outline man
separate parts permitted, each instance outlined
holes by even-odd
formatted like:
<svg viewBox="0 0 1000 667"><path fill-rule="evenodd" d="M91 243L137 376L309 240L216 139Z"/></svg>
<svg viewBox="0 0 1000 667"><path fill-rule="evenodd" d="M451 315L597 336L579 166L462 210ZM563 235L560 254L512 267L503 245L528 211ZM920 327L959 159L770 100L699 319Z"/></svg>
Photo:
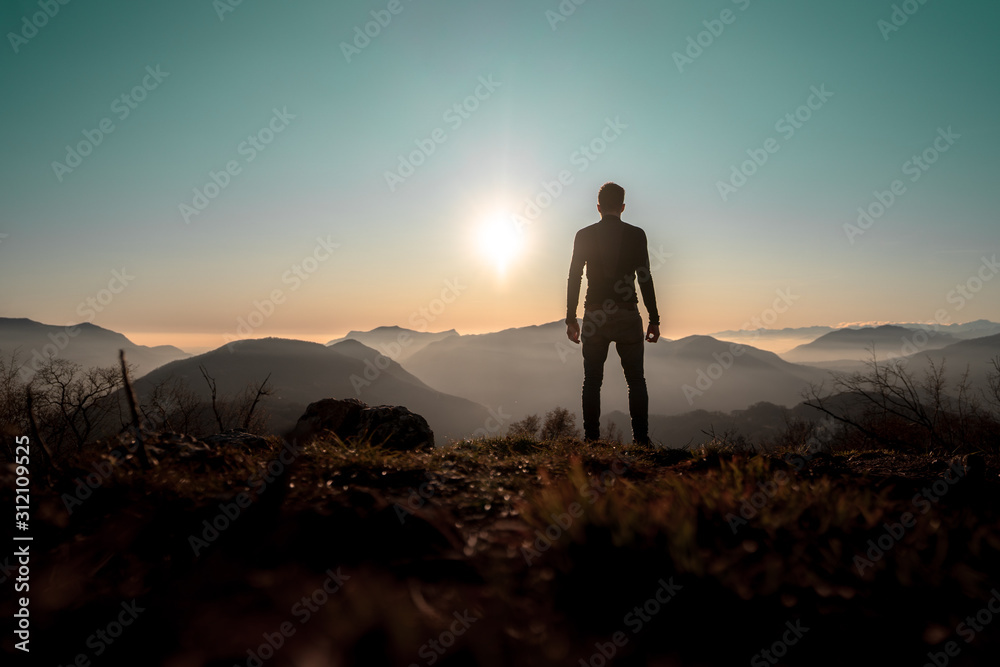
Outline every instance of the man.
<svg viewBox="0 0 1000 667"><path fill-rule="evenodd" d="M659 339L659 318L649 264L646 235L643 230L622 221L625 191L621 186L610 182L601 187L598 196L598 208L602 221L581 229L576 235L568 280L567 337L575 343L581 343L581 329L576 318L584 264L587 268L588 289L585 297L582 336L582 349L584 361L584 380L582 392L584 431L586 440L597 440L600 436L600 393L609 344L615 342L628 386L628 400L634 442L648 445L648 397L643 368L643 330L635 284L637 278L649 319L645 340L653 344Z"/></svg>

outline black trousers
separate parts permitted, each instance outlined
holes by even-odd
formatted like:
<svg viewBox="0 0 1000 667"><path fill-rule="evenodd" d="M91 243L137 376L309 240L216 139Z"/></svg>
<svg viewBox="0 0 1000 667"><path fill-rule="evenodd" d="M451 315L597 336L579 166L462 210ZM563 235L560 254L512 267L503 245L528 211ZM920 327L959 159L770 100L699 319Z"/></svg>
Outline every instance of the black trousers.
<svg viewBox="0 0 1000 667"><path fill-rule="evenodd" d="M643 320L638 310L619 308L612 312L599 311L585 311L581 331L581 339L584 362L584 380L582 392L583 416L585 438L595 440L600 438L600 392L610 343L615 342L628 387L628 401L634 442L648 443L648 394L643 370L644 340Z"/></svg>

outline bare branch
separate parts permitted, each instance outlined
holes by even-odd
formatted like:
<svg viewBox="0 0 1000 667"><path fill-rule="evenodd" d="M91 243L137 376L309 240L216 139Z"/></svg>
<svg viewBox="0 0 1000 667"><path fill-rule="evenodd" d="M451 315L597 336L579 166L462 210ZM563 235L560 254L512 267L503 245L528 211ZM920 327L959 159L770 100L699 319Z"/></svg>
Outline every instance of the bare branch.
<svg viewBox="0 0 1000 667"><path fill-rule="evenodd" d="M218 407L217 398L217 385L215 379L210 376L203 365L198 366L210 389L212 411L213 411L220 433L226 430Z"/></svg>
<svg viewBox="0 0 1000 667"><path fill-rule="evenodd" d="M267 386L271 373L270 373L258 387L255 396L246 413L243 423L243 430L249 430L252 418L259 401L262 396L268 396L273 394L273 391L271 387Z"/></svg>
<svg viewBox="0 0 1000 667"><path fill-rule="evenodd" d="M126 396L133 422L134 433L137 444L137 450L140 462L143 468L147 469L151 467L144 444L142 433L142 423L138 414L136 397L131 383L128 376L128 368L126 362L124 350L120 350L120 358L121 372Z"/></svg>

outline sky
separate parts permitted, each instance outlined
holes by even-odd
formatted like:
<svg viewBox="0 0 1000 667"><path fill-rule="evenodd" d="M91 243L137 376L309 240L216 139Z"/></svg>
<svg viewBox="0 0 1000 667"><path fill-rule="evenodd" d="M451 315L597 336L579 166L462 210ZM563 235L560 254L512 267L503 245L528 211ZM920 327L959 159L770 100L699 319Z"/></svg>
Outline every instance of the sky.
<svg viewBox="0 0 1000 667"><path fill-rule="evenodd" d="M383 325L477 333L562 320L574 233L599 219L595 197L602 182L614 181L626 188L625 220L646 230L663 334L666 338L760 325L775 328L867 322L1000 321L998 194L1000 4L989 0L694 1L576 0L376 0L350 3L207 0L70 2L6 1L0 11L1 113L0 314L60 325L88 321L146 344L175 344L189 351L216 347L234 338L280 336L322 341Z"/></svg>

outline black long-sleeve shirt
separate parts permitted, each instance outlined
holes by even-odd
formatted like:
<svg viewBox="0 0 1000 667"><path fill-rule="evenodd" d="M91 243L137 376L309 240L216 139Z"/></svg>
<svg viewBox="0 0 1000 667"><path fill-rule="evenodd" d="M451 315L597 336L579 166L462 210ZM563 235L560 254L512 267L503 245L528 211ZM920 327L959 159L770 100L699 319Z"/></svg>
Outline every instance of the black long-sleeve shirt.
<svg viewBox="0 0 1000 667"><path fill-rule="evenodd" d="M619 217L604 215L600 221L582 229L576 235L568 279L567 320L575 320L580 291L584 264L587 268L588 287L584 302L585 311L602 309L606 300L611 300L620 305L639 303L634 284L637 277L644 304L649 314L650 324L659 325L659 318L652 279L650 272L646 234L642 229L624 222ZM609 257L615 246L614 238L620 234L621 240L617 258Z"/></svg>

